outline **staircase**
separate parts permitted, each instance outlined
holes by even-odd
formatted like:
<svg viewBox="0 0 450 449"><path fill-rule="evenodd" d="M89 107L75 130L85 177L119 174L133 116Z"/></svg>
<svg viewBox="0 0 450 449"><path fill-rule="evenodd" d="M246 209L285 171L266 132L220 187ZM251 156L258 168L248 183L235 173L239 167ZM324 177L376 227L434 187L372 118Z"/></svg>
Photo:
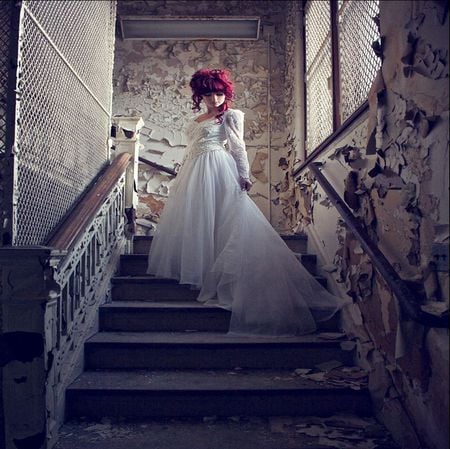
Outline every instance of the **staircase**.
<svg viewBox="0 0 450 449"><path fill-rule="evenodd" d="M119 274L112 281L112 302L101 306L99 313L100 331L85 343L85 371L66 391L68 418L85 417L91 419L106 417L148 418L153 417L175 417L308 415L327 416L341 412L349 412L364 416L370 414L371 406L367 388L354 389L346 383L327 382L323 376L316 377L301 374L317 372L317 365L332 361L351 367L353 355L351 351L341 349L343 340L324 338L339 330L336 318L322 325L316 334L290 338L272 337L231 337L226 335L230 316L229 312L216 307L203 305L195 301L197 292L170 280L158 279L145 275L148 251L152 240L148 237L135 237L134 254L122 256ZM311 273L315 275L315 256L306 255L306 239L301 236L286 236L285 241Z"/></svg>

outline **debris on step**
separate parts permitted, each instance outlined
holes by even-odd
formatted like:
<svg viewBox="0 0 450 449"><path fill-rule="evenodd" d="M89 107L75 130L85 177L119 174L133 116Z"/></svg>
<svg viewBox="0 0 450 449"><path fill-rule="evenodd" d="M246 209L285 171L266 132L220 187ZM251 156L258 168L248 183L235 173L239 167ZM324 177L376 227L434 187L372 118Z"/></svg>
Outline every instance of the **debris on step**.
<svg viewBox="0 0 450 449"><path fill-rule="evenodd" d="M354 350L356 346L356 342L354 341L344 341L340 343L340 348L344 351L352 351Z"/></svg>
<svg viewBox="0 0 450 449"><path fill-rule="evenodd" d="M434 301L430 301L425 304L421 305L421 309L425 312L433 315L438 317L442 317L449 313L449 306L446 302Z"/></svg>
<svg viewBox="0 0 450 449"><path fill-rule="evenodd" d="M287 430L287 426L289 426L293 424L293 418L289 417L272 417L268 419L270 430L273 433L285 433Z"/></svg>
<svg viewBox="0 0 450 449"><path fill-rule="evenodd" d="M318 439L318 443L321 447L331 449L394 449L398 447L390 438L385 428L373 418L365 417L358 417L354 415L342 413L326 418L322 418L321 422L312 422L309 417L297 418L296 431L299 434L310 436Z"/></svg>
<svg viewBox="0 0 450 449"><path fill-rule="evenodd" d="M303 374L307 374L311 372L312 370L313 369L303 368L297 368L299 369L295 369L294 372L295 375L302 376Z"/></svg>
<svg viewBox="0 0 450 449"><path fill-rule="evenodd" d="M101 419L100 423L92 423L88 424L85 430L88 435L89 433L93 441L97 441L104 440L108 438L114 438L123 439L132 436L132 430L126 427L118 425L114 421L106 417Z"/></svg>
<svg viewBox="0 0 450 449"><path fill-rule="evenodd" d="M229 419L229 420L236 423L240 422L241 418L240 416L231 416L227 418Z"/></svg>
<svg viewBox="0 0 450 449"><path fill-rule="evenodd" d="M302 375L301 377L318 382L325 382L325 372L319 371L320 372L313 373L306 375Z"/></svg>
<svg viewBox="0 0 450 449"><path fill-rule="evenodd" d="M324 362L316 365L314 369L295 369L291 375L292 376L297 376L320 383L350 388L354 390L360 390L368 386L368 372L357 366L343 366L342 362L335 360Z"/></svg>
<svg viewBox="0 0 450 449"><path fill-rule="evenodd" d="M212 416L207 416L203 417L203 422L206 423L213 423L217 421L218 417L214 415Z"/></svg>
<svg viewBox="0 0 450 449"><path fill-rule="evenodd" d="M324 340L340 340L346 338L346 334L341 332L322 332L318 334L318 338Z"/></svg>
<svg viewBox="0 0 450 449"><path fill-rule="evenodd" d="M308 416L300 417L285 416L266 417L232 416L228 417L206 416L200 419L188 418L175 418L143 421L130 421L104 418L99 422L92 422L85 419L67 422L60 431L60 439L54 449L141 449L146 448L170 449L186 447L186 441L194 449L209 449L213 448L230 449L278 449L282 448L296 449L300 448L323 449L400 449L390 437L386 429L372 417L361 417L348 413L340 413L327 417Z"/></svg>
<svg viewBox="0 0 450 449"><path fill-rule="evenodd" d="M325 376L327 383L338 386L343 386L348 387L354 390L359 390L368 386L368 373L364 370L359 367L354 367L342 367L336 368L326 373Z"/></svg>
<svg viewBox="0 0 450 449"><path fill-rule="evenodd" d="M339 361L335 360L331 360L329 361L320 363L314 366L321 371L327 372L343 365L343 363Z"/></svg>

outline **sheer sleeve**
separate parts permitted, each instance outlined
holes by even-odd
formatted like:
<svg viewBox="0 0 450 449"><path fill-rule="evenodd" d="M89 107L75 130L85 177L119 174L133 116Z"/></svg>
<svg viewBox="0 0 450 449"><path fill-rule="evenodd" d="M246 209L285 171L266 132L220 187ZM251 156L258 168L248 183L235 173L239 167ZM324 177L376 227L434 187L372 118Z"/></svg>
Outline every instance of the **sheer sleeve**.
<svg viewBox="0 0 450 449"><path fill-rule="evenodd" d="M246 180L250 180L250 172L249 165L244 138L244 113L239 110L228 110L225 115L224 122L228 147L230 152L236 163L238 172L240 177Z"/></svg>

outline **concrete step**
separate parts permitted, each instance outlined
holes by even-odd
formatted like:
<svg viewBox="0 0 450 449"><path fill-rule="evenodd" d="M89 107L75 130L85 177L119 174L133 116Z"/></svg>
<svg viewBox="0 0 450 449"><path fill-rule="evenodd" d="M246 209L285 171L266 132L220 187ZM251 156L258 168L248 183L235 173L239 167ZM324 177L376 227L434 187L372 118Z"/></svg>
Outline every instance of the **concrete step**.
<svg viewBox="0 0 450 449"><path fill-rule="evenodd" d="M243 370L239 371L208 371L204 372L192 371L86 371L66 390L68 418L82 416L95 419L107 416L135 418L155 417L204 416L237 416L310 415L325 416L340 412L352 412L362 416L370 414L371 410L370 398L366 389L355 390L345 386L338 386L323 382L317 382L300 377L289 371L273 370Z"/></svg>
<svg viewBox="0 0 450 449"><path fill-rule="evenodd" d="M291 250L296 253L307 253L307 235L281 235L282 238ZM133 248L134 254L148 254L151 244L153 237L151 236L135 236L133 240Z"/></svg>
<svg viewBox="0 0 450 449"><path fill-rule="evenodd" d="M313 254L294 253L297 258L302 265L306 268L309 273L315 276L317 272L317 256Z"/></svg>
<svg viewBox="0 0 450 449"><path fill-rule="evenodd" d="M401 449L393 441L386 428L373 417L359 416L353 413L344 412L322 417L314 416L256 417L252 416L210 417L158 417L144 419L102 418L100 423L94 425L91 419L75 418L64 424L58 433L59 439L54 449L242 449L376 449Z"/></svg>
<svg viewBox="0 0 450 449"><path fill-rule="evenodd" d="M189 285L180 285L176 280L156 278L155 277L146 275L147 276L116 276L111 279L112 289L112 297L113 301L117 300L124 301L152 301L189 300L193 301L198 297L199 290L191 289Z"/></svg>
<svg viewBox="0 0 450 449"><path fill-rule="evenodd" d="M122 255L120 259L120 276L141 276L146 275L146 273L148 262L148 254L132 254L130 255ZM306 254L296 253L295 255L303 265L311 274L316 275L316 256L312 254Z"/></svg>
<svg viewBox="0 0 450 449"><path fill-rule="evenodd" d="M330 360L337 360L345 364L353 364L353 351L343 351L339 341L320 339L320 333L297 337L252 337L230 336L224 333L207 332L101 332L91 337L85 344L85 369L231 369L235 367L248 368L281 368L285 369L308 368Z"/></svg>
<svg viewBox="0 0 450 449"><path fill-rule="evenodd" d="M101 305L99 311L100 331L141 332L145 331L158 332L164 331L181 332L190 330L224 332L228 330L231 312L221 308L202 304L196 301L178 301L156 302L132 301L115 301L109 304Z"/></svg>
<svg viewBox="0 0 450 449"><path fill-rule="evenodd" d="M185 331L190 330L224 332L228 330L231 313L228 311L212 305L205 305L195 301L168 301L164 302L136 301L116 301L99 307L100 331L139 332L149 331L153 332L170 331ZM331 320L318 324L318 328L323 331L337 331L339 327L339 318L336 314Z"/></svg>
<svg viewBox="0 0 450 449"><path fill-rule="evenodd" d="M155 301L178 300L194 300L198 297L199 290L191 289L189 285L180 285L176 280L156 278L149 275L143 276L116 276L111 279L112 289L112 297L113 301ZM326 279L320 276L315 276L316 280L326 288L327 283Z"/></svg>

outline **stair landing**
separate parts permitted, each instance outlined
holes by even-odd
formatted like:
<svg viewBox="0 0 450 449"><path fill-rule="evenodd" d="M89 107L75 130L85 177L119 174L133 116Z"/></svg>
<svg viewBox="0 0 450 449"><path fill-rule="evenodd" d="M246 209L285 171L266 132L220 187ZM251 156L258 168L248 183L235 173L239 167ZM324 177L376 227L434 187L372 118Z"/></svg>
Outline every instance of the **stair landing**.
<svg viewBox="0 0 450 449"><path fill-rule="evenodd" d="M86 419L66 423L61 430L60 440L54 449L240 449L400 449L391 439L386 429L370 417L360 417L349 414L337 414L323 418L310 416L304 417L245 417L235 416L227 418L218 418L214 416L206 416L201 418L165 419L127 422L104 418L99 423Z"/></svg>

